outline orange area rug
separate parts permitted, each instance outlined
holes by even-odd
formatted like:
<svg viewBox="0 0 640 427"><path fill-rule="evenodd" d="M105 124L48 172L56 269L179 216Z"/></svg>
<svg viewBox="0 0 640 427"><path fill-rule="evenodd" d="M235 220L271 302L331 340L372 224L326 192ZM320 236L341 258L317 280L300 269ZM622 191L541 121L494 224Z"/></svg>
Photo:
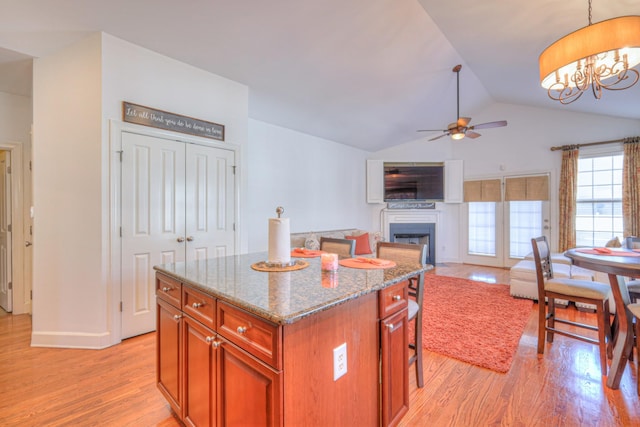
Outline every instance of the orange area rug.
<svg viewBox="0 0 640 427"><path fill-rule="evenodd" d="M472 280L426 274L423 316L423 345L425 349L475 365L505 374L509 369L521 336L531 313L533 301L525 299L516 299L509 294L509 286L502 284L491 284ZM409 337L413 336L412 330Z"/></svg>

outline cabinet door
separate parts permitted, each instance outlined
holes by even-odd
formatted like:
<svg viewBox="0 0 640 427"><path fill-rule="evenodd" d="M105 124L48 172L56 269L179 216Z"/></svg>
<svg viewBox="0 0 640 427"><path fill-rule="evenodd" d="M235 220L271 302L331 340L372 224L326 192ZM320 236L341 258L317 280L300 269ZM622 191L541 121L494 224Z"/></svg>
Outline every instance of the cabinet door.
<svg viewBox="0 0 640 427"><path fill-rule="evenodd" d="M463 160L448 160L444 162L445 166L444 172L445 174L445 203L464 203L464 194L463 190L464 182Z"/></svg>
<svg viewBox="0 0 640 427"><path fill-rule="evenodd" d="M367 160L367 169L366 167L367 175L367 203L384 203L384 160Z"/></svg>
<svg viewBox="0 0 640 427"><path fill-rule="evenodd" d="M182 375L182 353L181 349L182 323L182 315L180 311L163 300L157 299L157 332L156 336L157 342L157 365L156 369L157 377L157 384L159 389L170 404L175 413L180 417L182 416L182 391L181 387Z"/></svg>
<svg viewBox="0 0 640 427"><path fill-rule="evenodd" d="M395 425L408 410L409 402L408 363L408 332L407 309L403 309L397 313L381 321L381 353L382 359L381 363L382 385L382 426Z"/></svg>
<svg viewBox="0 0 640 427"><path fill-rule="evenodd" d="M215 333L189 317L184 316L184 358L185 362L184 377L184 385L183 420L186 425L199 426L214 426L216 422L215 418L216 390L216 357L217 351L215 347L218 343L215 339Z"/></svg>
<svg viewBox="0 0 640 427"><path fill-rule="evenodd" d="M218 419L220 425L235 426L281 426L283 421L282 414L282 374L265 365L228 341L224 340L219 349L219 366L218 376L219 380Z"/></svg>

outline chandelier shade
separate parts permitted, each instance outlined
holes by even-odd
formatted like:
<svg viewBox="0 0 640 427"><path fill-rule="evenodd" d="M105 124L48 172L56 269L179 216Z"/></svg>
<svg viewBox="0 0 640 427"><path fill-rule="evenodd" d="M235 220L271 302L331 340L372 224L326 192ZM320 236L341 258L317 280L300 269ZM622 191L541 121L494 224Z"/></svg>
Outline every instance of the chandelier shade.
<svg viewBox="0 0 640 427"><path fill-rule="evenodd" d="M548 89L550 97L566 104L574 101L585 91L591 88L596 98L600 98L601 89L620 90L633 86L638 80L638 71L632 68L640 63L640 16L623 16L591 24L561 38L544 50L539 58L540 82L543 88Z"/></svg>

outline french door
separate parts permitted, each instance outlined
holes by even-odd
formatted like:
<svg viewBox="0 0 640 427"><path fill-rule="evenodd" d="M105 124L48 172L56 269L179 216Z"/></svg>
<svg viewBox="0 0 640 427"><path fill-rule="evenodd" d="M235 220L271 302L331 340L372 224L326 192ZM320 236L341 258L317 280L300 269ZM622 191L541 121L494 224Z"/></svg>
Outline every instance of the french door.
<svg viewBox="0 0 640 427"><path fill-rule="evenodd" d="M127 338L154 330L156 321L155 284L154 265L224 256L235 253L235 237L234 224L235 212L234 151L198 145L152 136L122 131L121 202L122 243L121 254L121 338Z"/></svg>
<svg viewBox="0 0 640 427"><path fill-rule="evenodd" d="M545 235L551 241L550 212L550 206L548 200L526 200L528 201L469 202L464 205L461 217L462 221L461 240L465 242L463 246L463 262L467 263L497 267L511 267L531 252L531 238Z"/></svg>

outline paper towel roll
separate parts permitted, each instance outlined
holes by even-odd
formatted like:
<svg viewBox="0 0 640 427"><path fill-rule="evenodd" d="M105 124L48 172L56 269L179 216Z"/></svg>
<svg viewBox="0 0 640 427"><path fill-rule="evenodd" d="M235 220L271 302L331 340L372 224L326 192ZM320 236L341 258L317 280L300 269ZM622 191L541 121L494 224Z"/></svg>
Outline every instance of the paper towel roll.
<svg viewBox="0 0 640 427"><path fill-rule="evenodd" d="M268 260L269 263L280 263L287 264L291 262L290 231L289 222L289 218L269 218L269 237Z"/></svg>

